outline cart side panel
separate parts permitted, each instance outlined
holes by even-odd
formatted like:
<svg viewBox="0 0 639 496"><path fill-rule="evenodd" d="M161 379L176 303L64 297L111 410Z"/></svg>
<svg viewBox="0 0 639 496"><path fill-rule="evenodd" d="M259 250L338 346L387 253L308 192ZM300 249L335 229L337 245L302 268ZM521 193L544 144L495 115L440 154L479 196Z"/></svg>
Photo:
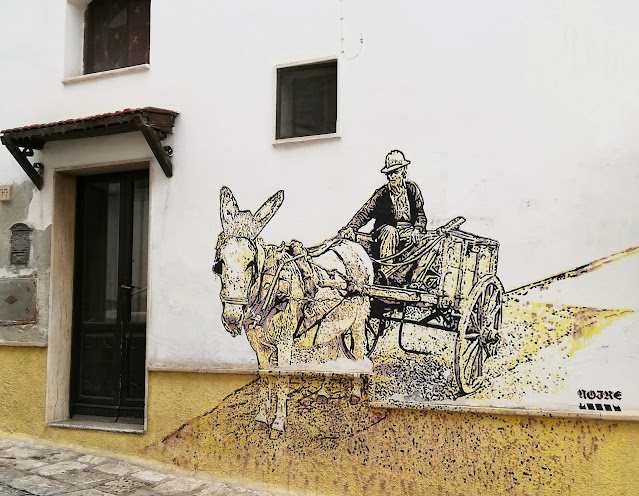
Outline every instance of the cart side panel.
<svg viewBox="0 0 639 496"><path fill-rule="evenodd" d="M464 250L464 240L458 237L449 234L445 238L442 253L442 273L440 281L440 289L444 296L451 298L456 295L459 284L461 269L462 258Z"/></svg>
<svg viewBox="0 0 639 496"><path fill-rule="evenodd" d="M452 298L457 297L462 299L467 297L474 286L484 275L496 274L498 253L498 243L493 240L477 236L461 231L452 231L445 237L442 253L442 273L440 289L446 297Z"/></svg>
<svg viewBox="0 0 639 496"><path fill-rule="evenodd" d="M487 244L483 243L478 245L479 253L478 252L477 275L477 279L490 274L496 274L498 253L498 245L494 243Z"/></svg>
<svg viewBox="0 0 639 496"><path fill-rule="evenodd" d="M461 285L458 292L458 296L467 296L470 292L475 283L477 274L478 251L477 247L473 245L472 241L466 241L466 251L465 255L462 259L461 268Z"/></svg>

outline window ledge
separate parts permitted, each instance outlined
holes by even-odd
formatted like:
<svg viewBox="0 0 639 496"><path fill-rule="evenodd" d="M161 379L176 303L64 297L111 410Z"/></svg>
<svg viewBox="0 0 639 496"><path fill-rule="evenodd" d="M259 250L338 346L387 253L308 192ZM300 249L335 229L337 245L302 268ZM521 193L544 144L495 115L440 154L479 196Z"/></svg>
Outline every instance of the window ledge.
<svg viewBox="0 0 639 496"><path fill-rule="evenodd" d="M340 139L341 135L338 133L331 133L329 134L315 135L298 137L281 139L276 139L272 142L274 146L283 144L305 142L310 141L325 140Z"/></svg>
<svg viewBox="0 0 639 496"><path fill-rule="evenodd" d="M86 430L101 431L119 433L144 434L145 430L142 419L119 419L116 423L113 418L103 417L97 417L81 415L76 415L71 419L49 423L49 427L71 429Z"/></svg>
<svg viewBox="0 0 639 496"><path fill-rule="evenodd" d="M150 64L142 64L140 65L130 66L112 70L81 75L63 78L62 83L65 84L71 84L89 80L109 78L123 74L133 73L146 71L150 69Z"/></svg>

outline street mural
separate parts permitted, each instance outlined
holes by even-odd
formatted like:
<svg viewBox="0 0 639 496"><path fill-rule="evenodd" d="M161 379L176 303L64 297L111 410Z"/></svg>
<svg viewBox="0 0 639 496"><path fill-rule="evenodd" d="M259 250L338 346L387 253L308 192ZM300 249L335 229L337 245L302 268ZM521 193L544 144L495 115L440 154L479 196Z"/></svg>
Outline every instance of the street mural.
<svg viewBox="0 0 639 496"><path fill-rule="evenodd" d="M444 411L421 415L420 409L478 411L556 416L579 416L616 419L636 418L637 393L633 387L639 349L637 305L594 305L586 296L588 286L600 286L607 295L620 280L639 271L639 245L506 291L498 276L499 242L461 229L465 218L457 217L432 230L428 225L419 186L407 178L408 159L397 149L388 154L382 171L388 179L332 238L310 247L295 240L270 245L259 236L285 200L283 191L276 192L254 212L242 210L230 188L223 187L220 194L221 231L216 242L213 271L221 279L222 326L237 339L248 339L259 363L259 376L142 452L146 455L192 470L233 470L236 459L259 480L305 486L336 464L355 467L382 493L387 493L374 480L394 480L401 486L405 474L433 463L446 463L454 480L499 478L499 469L477 471L473 463L456 452L457 442L440 443L439 428L451 422ZM533 474L551 487L559 474L547 472L552 460L542 455L521 460L521 467L508 467L503 479L515 484ZM477 432L477 449L498 450L517 442L507 428ZM521 419L522 427L543 444L544 434L562 419ZM446 439L468 434L466 423L474 424L475 417L460 415ZM590 456L606 434L604 427L590 433L593 440L584 456ZM375 221L371 232L361 232L368 222ZM545 447L551 458L555 447Z"/></svg>
<svg viewBox="0 0 639 496"><path fill-rule="evenodd" d="M381 171L387 179L334 237L309 248L297 240L268 245L258 236L284 202L284 191L278 191L255 212L241 210L230 188L223 187L220 194L220 214L223 230L217 240L213 270L221 279L222 324L234 336L245 335L257 357L260 376L254 426L284 432L291 399L291 382L323 379L310 394L319 406L328 402L328 380L342 375L352 405L360 402L364 388L372 406L441 409L501 409L557 413L607 412L620 414L623 393L610 384L605 388L580 385L575 396L558 404L540 402L536 395L552 394L566 387L565 382L585 341L617 320L633 314L635 309L598 308L530 300L525 295L560 281L587 274L638 251L636 247L506 292L498 276L499 241L461 230L465 220L462 216L429 230L420 187L408 179L409 161L400 149L388 152ZM371 232L361 232L368 223L374 222Z"/></svg>

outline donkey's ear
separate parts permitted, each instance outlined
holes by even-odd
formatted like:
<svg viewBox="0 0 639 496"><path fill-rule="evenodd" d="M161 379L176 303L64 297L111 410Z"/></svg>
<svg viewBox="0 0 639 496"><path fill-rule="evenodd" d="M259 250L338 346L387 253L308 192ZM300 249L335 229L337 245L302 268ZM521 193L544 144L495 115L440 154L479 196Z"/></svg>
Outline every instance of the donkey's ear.
<svg viewBox="0 0 639 496"><path fill-rule="evenodd" d="M259 234L277 211L281 205L284 199L284 191L280 190L267 200L258 210L253 216L257 230L254 234L256 236Z"/></svg>
<svg viewBox="0 0 639 496"><path fill-rule="evenodd" d="M227 227L237 214L239 210L237 202L233 194L229 188L223 185L220 192L220 214L223 230L226 230Z"/></svg>

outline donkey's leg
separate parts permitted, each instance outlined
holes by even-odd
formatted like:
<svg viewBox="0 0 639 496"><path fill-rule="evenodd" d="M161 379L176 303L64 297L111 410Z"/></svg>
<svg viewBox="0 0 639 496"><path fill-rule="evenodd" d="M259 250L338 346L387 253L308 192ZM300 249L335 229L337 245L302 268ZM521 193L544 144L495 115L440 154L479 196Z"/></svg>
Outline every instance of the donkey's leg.
<svg viewBox="0 0 639 496"><path fill-rule="evenodd" d="M354 305L354 309L355 315L350 330L352 342L352 347L351 352L354 360L361 360L367 357L367 346L366 325L366 321L368 317L370 308L370 304L366 298L358 298L359 301Z"/></svg>
<svg viewBox="0 0 639 496"><path fill-rule="evenodd" d="M272 393L272 377L267 377L261 376L259 380L260 382L260 389L258 401L259 406L259 410L255 418L256 425L256 429L266 429L268 425L268 416L270 408Z"/></svg>
<svg viewBox="0 0 639 496"><path fill-rule="evenodd" d="M326 388L326 384L329 378L325 377L324 376L321 386L316 395L316 403L321 404L327 404L328 402L328 396L329 396L328 392Z"/></svg>
<svg viewBox="0 0 639 496"><path fill-rule="evenodd" d="M353 380L353 387L351 392L350 403L354 405L358 404L361 400L363 383L363 378L360 376L356 376Z"/></svg>
<svg viewBox="0 0 639 496"><path fill-rule="evenodd" d="M261 375L259 380L260 384L260 388L258 400L259 409L255 419L257 429L265 429L269 424L268 420L271 409L271 403L273 395L273 377ZM271 368L271 363L273 351L273 347L260 341L255 333L246 333L250 344L256 353L258 361L258 368L261 370Z"/></svg>
<svg viewBox="0 0 639 496"><path fill-rule="evenodd" d="M278 377L276 382L277 388L277 408L274 420L272 426L273 431L282 432L285 430L285 426L287 414L287 404L290 382L290 376L284 376L282 377Z"/></svg>
<svg viewBox="0 0 639 496"><path fill-rule="evenodd" d="M356 301L354 307L355 315L350 329L351 341L351 352L353 360L362 360L367 359L368 345L367 347L366 324L366 320L368 317L370 309L370 305L366 299L362 298ZM353 386L350 398L350 403L354 405L361 401L363 381L363 377L358 375L353 381Z"/></svg>
<svg viewBox="0 0 639 496"><path fill-rule="evenodd" d="M284 310L274 315L269 324L269 335L277 337L276 357L272 358L272 362L276 362L278 368L289 368L291 364L291 359L293 339L293 335L297 326L297 304L291 301ZM273 430L280 432L284 431L287 411L287 403L290 380L290 376L278 376L276 383L277 387L277 405L275 415L272 426Z"/></svg>
<svg viewBox="0 0 639 496"><path fill-rule="evenodd" d="M290 376L279 376L276 381L277 395L277 405L275 415L272 426L273 430L281 432L284 431L287 413L287 404L290 382ZM292 340L285 340L277 345L278 367L287 367L291 365L292 344Z"/></svg>

